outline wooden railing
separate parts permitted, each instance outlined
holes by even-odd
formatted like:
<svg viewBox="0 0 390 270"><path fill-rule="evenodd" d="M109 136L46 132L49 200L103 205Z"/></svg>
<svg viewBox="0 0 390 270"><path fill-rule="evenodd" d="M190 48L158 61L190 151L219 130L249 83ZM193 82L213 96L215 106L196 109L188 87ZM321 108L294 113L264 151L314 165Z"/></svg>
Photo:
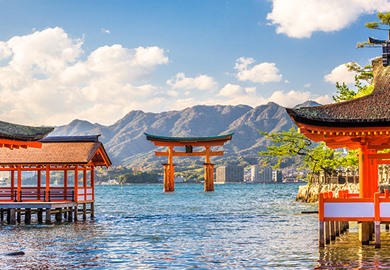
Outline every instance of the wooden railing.
<svg viewBox="0 0 390 270"><path fill-rule="evenodd" d="M36 187L22 187L19 193L16 188L12 189L9 187L0 187L0 202L18 202L33 201L68 201L85 202L89 202L94 201L94 189L91 187L78 187L77 189L73 188L55 187L51 187L47 195L46 189L43 187L39 189Z"/></svg>

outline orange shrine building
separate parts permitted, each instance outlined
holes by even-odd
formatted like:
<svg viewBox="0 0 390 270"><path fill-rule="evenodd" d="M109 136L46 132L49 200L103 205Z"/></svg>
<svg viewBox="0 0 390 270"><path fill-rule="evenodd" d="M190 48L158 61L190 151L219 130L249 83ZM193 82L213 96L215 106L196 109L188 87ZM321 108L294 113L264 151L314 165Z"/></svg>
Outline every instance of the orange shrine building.
<svg viewBox="0 0 390 270"><path fill-rule="evenodd" d="M320 248L329 243L334 231L340 230L350 221L357 221L359 225L359 240L363 244L367 244L375 237L375 247L380 247L380 224L390 222L390 199L388 189L383 193L378 192L378 164L390 164L390 153L382 150L390 150L390 67L383 67L381 58L373 61L374 81L374 90L370 95L348 101L315 107L306 107L295 109L286 109L289 115L299 128L300 132L310 139L316 142L324 141L328 147L336 149L338 148L357 149L359 161L359 184L360 190L359 194L351 194L347 191L340 191L339 194L323 193L319 195L319 243Z"/></svg>
<svg viewBox="0 0 390 270"><path fill-rule="evenodd" d="M69 221L76 220L78 213L82 211L84 220L88 211L93 218L94 212L94 186L95 166L110 166L111 162L102 143L98 140L98 136L78 136L56 137L46 137L54 128L37 128L0 122L0 172L6 180L0 186L0 211L1 221L7 215L7 223L14 224L21 221L21 215L25 216L25 223L31 223L31 214L37 213L38 222L42 222L44 212L46 216L45 223L51 223L51 215L55 213L56 221L61 221L63 216Z"/></svg>
<svg viewBox="0 0 390 270"><path fill-rule="evenodd" d="M216 136L202 137L170 137L153 135L145 133L146 139L154 143L155 146L163 147L167 147L167 151L161 152L155 151L156 156L168 156L168 162L164 164L164 192L174 192L174 169L173 156L205 156L204 169L204 191L208 192L210 191L214 191L214 164L211 163L210 158L212 156L221 156L225 153L222 151L213 151L210 147L223 146L226 142L231 140L233 134L229 134ZM176 151L174 147L179 147L184 148L185 151ZM200 149L202 151L194 151L195 147Z"/></svg>

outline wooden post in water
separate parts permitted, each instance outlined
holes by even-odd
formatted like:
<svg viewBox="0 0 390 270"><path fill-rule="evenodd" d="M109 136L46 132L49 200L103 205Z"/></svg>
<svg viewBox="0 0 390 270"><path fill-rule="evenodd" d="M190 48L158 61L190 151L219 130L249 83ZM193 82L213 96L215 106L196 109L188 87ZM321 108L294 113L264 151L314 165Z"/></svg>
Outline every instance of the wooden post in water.
<svg viewBox="0 0 390 270"><path fill-rule="evenodd" d="M25 211L25 224L31 224L31 210L30 208L26 208Z"/></svg>
<svg viewBox="0 0 390 270"><path fill-rule="evenodd" d="M204 163L204 171L205 169L204 178L204 191L206 192L210 192L214 191L214 164L208 163Z"/></svg>
<svg viewBox="0 0 390 270"><path fill-rule="evenodd" d="M319 247L321 248L325 247L324 231L324 221L319 221Z"/></svg>
<svg viewBox="0 0 390 270"><path fill-rule="evenodd" d="M330 223L330 237L333 242L336 238L335 222L333 221L328 222Z"/></svg>
<svg viewBox="0 0 390 270"><path fill-rule="evenodd" d="M46 208L45 221L46 224L51 224L51 208Z"/></svg>
<svg viewBox="0 0 390 270"><path fill-rule="evenodd" d="M379 248L381 247L380 230L380 221L375 221L375 248Z"/></svg>

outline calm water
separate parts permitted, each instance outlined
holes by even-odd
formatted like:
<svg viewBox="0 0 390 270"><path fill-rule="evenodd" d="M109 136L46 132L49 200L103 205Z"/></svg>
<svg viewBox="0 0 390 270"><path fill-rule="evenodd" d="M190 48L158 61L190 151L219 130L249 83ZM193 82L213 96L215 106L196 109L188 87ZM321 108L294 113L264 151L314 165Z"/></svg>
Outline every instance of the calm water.
<svg viewBox="0 0 390 270"><path fill-rule="evenodd" d="M315 205L294 202L298 186L294 184L276 185L216 185L214 193L203 193L203 185L176 185L174 194L163 194L161 185L96 186L96 219L91 221L50 226L38 225L0 226L0 264L2 269L89 269L108 269L195 268L212 269L219 268L242 269L292 269L336 268L342 269L377 268L390 268L390 241L386 240L382 242L383 248L375 250L372 245L363 247L358 244L356 227L352 226L350 231L335 243L322 250L317 249L317 215L310 214L302 215L300 211L315 210ZM25 256L5 256L10 251L25 251ZM390 239L389 233L384 232L383 238Z"/></svg>

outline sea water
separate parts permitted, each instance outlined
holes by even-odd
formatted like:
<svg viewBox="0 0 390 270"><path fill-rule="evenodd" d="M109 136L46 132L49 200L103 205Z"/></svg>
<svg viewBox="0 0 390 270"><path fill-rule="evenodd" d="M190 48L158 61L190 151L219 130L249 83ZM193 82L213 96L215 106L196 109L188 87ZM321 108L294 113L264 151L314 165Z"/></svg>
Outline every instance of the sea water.
<svg viewBox="0 0 390 270"><path fill-rule="evenodd" d="M351 224L350 231L323 249L318 249L318 216L314 214L302 214L303 211L315 211L318 205L296 202L295 198L298 188L298 184L234 184L216 185L214 192L203 193L203 186L199 184L176 184L174 193L162 193L162 185L96 186L95 220L90 220L50 225L0 225L0 265L2 269L153 269L157 268L180 269L198 268L203 269L317 269L383 268L390 267L390 241L386 240L388 232L383 232L382 249L375 249L373 245L361 246L358 241L356 225ZM22 251L25 255L15 256L7 256L8 252Z"/></svg>

